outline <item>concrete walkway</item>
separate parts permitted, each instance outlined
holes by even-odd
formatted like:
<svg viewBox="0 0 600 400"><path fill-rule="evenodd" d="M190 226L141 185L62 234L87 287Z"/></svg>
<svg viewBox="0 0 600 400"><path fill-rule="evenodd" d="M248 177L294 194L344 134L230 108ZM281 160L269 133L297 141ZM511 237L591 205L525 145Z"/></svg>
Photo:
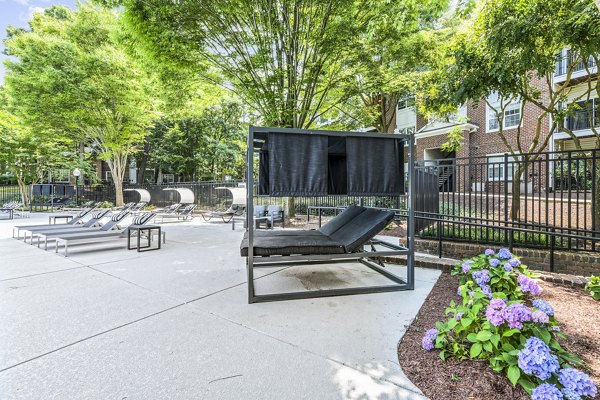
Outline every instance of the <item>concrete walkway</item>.
<svg viewBox="0 0 600 400"><path fill-rule="evenodd" d="M168 241L161 251L142 253L125 250L125 241L73 246L68 259L10 238L12 226L46 222L48 216L37 214L28 219L0 222L0 397L4 399L402 399L424 399L402 372L397 357L397 344L438 277L438 270L417 269L415 291L247 305L246 298L245 263L238 250L243 231L221 223L194 222L164 224ZM335 267L299 267L262 270L257 280L257 290L261 292L343 286L368 282L379 283L380 277L361 265L349 264ZM401 272L402 267L393 267L394 272Z"/></svg>

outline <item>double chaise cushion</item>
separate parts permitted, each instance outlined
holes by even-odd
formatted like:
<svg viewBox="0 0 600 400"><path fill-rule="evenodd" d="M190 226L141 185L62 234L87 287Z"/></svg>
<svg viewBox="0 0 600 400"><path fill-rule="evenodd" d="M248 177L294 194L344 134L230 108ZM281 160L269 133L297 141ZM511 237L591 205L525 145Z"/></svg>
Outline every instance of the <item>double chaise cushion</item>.
<svg viewBox="0 0 600 400"><path fill-rule="evenodd" d="M386 226L394 218L394 213L390 211L378 210L355 206L350 206L328 223L318 230L288 230L263 232L259 231L254 231L254 256L306 254L342 254L352 252L357 250ZM245 257L248 253L248 233L246 232L241 244L241 255Z"/></svg>

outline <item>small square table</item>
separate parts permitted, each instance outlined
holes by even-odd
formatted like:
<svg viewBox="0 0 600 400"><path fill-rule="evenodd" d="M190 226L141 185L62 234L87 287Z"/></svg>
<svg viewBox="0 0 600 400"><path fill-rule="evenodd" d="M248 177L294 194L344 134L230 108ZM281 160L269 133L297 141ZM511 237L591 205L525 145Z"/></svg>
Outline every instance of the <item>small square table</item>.
<svg viewBox="0 0 600 400"><path fill-rule="evenodd" d="M161 248L161 240L165 241L164 240L164 235L161 230L161 226L157 225L132 225L128 227L127 242L127 250L137 249L138 252L157 250ZM158 235L158 247L151 247L152 235L153 231L156 231ZM141 246L141 234L147 231L148 241L147 245ZM137 246L132 248L131 243L132 232L137 232Z"/></svg>

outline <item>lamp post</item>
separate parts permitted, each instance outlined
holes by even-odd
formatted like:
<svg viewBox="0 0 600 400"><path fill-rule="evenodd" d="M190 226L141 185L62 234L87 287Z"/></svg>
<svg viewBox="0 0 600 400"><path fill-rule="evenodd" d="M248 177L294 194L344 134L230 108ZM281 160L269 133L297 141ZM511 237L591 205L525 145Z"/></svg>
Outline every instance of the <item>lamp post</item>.
<svg viewBox="0 0 600 400"><path fill-rule="evenodd" d="M78 181L81 174L81 171L77 168L76 167L73 171L73 176L74 176L76 181L75 184L75 185L76 205L78 206L79 205L78 198Z"/></svg>

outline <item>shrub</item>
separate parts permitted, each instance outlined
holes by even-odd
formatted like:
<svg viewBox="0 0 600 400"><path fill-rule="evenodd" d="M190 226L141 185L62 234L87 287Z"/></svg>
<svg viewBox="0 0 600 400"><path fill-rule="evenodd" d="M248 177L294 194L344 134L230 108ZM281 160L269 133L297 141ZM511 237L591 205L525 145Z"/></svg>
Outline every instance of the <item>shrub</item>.
<svg viewBox="0 0 600 400"><path fill-rule="evenodd" d="M600 275L598 276L593 276L591 277L589 282L585 285L585 290L589 292L595 300L600 301Z"/></svg>
<svg viewBox="0 0 600 400"><path fill-rule="evenodd" d="M487 360L494 371L505 373L512 385L521 385L534 399L559 398L582 398L595 395L596 389L589 376L572 368L584 364L580 359L564 350L556 339L565 337L560 331L552 306L541 298L536 298L543 292L535 277L522 262L505 248L496 252L488 248L485 253L465 261L453 269L452 274L459 277L458 301L451 301L445 313L450 317L445 321L436 323L435 329L428 330L423 340L423 347L427 350L435 348L443 360L450 357ZM548 397L557 393L556 397Z"/></svg>
<svg viewBox="0 0 600 400"><path fill-rule="evenodd" d="M98 205L98 208L113 208L114 206L114 204L112 202L108 201L104 201Z"/></svg>

